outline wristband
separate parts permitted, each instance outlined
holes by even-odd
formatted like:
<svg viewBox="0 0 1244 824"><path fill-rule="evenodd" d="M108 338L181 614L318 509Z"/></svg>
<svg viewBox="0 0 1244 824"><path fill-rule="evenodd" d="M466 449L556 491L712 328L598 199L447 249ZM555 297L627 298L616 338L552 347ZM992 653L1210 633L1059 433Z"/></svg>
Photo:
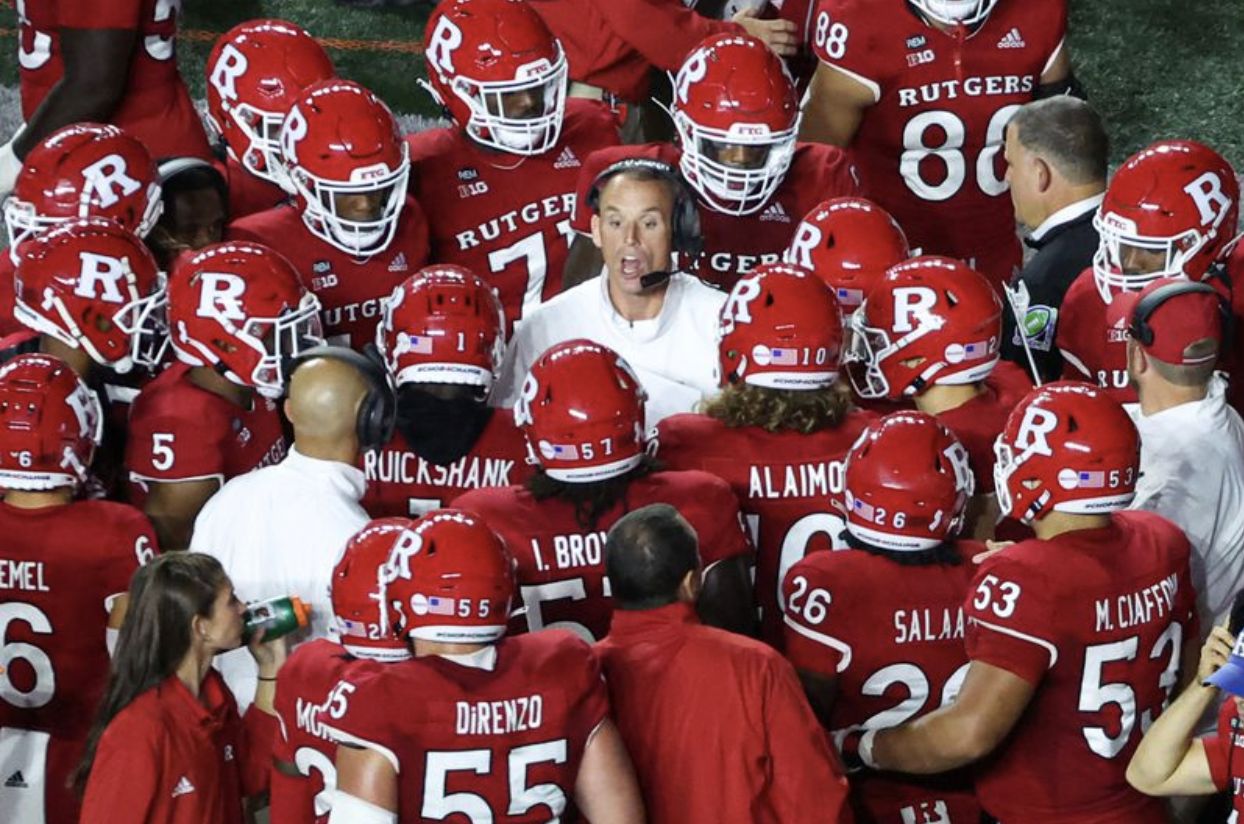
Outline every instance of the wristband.
<svg viewBox="0 0 1244 824"><path fill-rule="evenodd" d="M278 680L277 677L267 677L257 676L257 680L261 682L275 682Z"/></svg>
<svg viewBox="0 0 1244 824"><path fill-rule="evenodd" d="M873 755L873 748L878 729L868 729L860 738L858 742L858 756L863 765L871 769L879 769Z"/></svg>

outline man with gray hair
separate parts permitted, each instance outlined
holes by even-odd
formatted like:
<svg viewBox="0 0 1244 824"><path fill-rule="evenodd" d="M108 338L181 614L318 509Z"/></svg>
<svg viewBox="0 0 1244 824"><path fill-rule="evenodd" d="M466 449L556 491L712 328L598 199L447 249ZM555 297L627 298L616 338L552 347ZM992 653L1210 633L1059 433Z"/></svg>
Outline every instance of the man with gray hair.
<svg viewBox="0 0 1244 824"><path fill-rule="evenodd" d="M1109 141L1100 117L1087 102L1073 97L1059 96L1031 102L1018 109L1007 125L1005 142L1006 172L1017 221L1031 232L1025 243L1036 251L1018 275L1012 287L1018 294L1017 305L1024 316L1022 331L1018 327L1014 310L1004 313L1002 356L1026 368L1034 366L1041 381L1057 380L1062 373L1062 357L1055 343L1058 318L1064 294L1078 275L1090 266L1098 244L1098 234L1091 220L1103 198L1106 187ZM1029 364L1021 334L1026 337L1033 363Z"/></svg>
<svg viewBox="0 0 1244 824"><path fill-rule="evenodd" d="M609 637L597 644L620 730L630 752L642 754L635 764L651 824L837 822L844 808L848 786L803 693L793 667L773 649L757 641L698 624L694 607L701 581L697 534L672 506L656 503L629 513L614 524L606 539L605 559L615 605Z"/></svg>

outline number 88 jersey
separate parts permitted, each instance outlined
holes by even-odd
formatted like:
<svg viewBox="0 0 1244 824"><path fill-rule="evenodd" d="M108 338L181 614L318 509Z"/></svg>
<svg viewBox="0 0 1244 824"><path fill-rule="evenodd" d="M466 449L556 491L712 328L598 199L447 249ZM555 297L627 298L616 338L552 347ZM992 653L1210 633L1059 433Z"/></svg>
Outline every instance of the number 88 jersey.
<svg viewBox="0 0 1244 824"><path fill-rule="evenodd" d="M1180 529L1152 512L1116 511L1106 528L1068 532L1047 541L1029 540L1009 547L979 567L964 606L967 614L966 648L971 661L1004 669L1036 686L1035 694L1009 736L977 775L977 793L983 808L1000 821L1051 824L1157 824L1166 820L1162 800L1145 797L1128 786L1124 774L1142 734L1165 707L1177 683L1184 647L1198 644L1194 593L1189 576L1189 544Z"/></svg>
<svg viewBox="0 0 1244 824"><path fill-rule="evenodd" d="M925 24L903 0L820 0L813 12L808 36L817 59L842 71L870 91L874 101L866 110L850 147L865 195L887 209L904 229L912 246L927 254L941 254L971 262L995 284L1007 282L1021 258L1005 176L1004 127L1018 106L1031 101L1042 77L1062 49L1066 26L1066 0L1035 3L1022 0L1002 0L978 28L942 30Z"/></svg>

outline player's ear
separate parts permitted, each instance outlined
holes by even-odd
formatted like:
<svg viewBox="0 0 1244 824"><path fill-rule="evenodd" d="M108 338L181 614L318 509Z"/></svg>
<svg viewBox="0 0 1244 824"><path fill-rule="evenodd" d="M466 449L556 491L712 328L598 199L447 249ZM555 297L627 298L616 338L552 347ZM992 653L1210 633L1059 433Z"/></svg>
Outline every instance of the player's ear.
<svg viewBox="0 0 1244 824"><path fill-rule="evenodd" d="M600 218L599 214L593 214L591 218L591 235L593 243L598 249L603 248L600 227Z"/></svg>
<svg viewBox="0 0 1244 824"><path fill-rule="evenodd" d="M697 603L701 588L702 571L698 568L687 572L680 583L678 590L678 597L681 602L692 604Z"/></svg>
<svg viewBox="0 0 1244 824"><path fill-rule="evenodd" d="M1046 193L1052 184L1053 173L1048 162L1043 158L1038 157L1033 159L1037 166L1038 184L1038 188L1041 193Z"/></svg>

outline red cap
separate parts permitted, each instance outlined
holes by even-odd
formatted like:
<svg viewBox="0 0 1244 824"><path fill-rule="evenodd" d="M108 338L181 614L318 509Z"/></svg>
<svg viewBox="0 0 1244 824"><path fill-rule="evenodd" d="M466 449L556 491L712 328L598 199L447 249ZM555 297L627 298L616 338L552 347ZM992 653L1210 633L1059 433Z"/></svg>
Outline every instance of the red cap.
<svg viewBox="0 0 1244 824"><path fill-rule="evenodd" d="M1175 365L1198 365L1217 359L1221 346L1223 331L1219 296L1209 285L1163 277L1152 282L1139 292L1125 292L1116 296L1109 306L1109 321L1114 328L1127 328L1129 336L1139 344L1145 352L1160 361ZM1155 292L1177 286L1187 287L1187 291L1177 291L1150 309L1144 318L1137 318L1137 311L1143 301ZM1213 339L1217 345L1210 355L1189 356L1188 351L1192 345L1204 339Z"/></svg>

